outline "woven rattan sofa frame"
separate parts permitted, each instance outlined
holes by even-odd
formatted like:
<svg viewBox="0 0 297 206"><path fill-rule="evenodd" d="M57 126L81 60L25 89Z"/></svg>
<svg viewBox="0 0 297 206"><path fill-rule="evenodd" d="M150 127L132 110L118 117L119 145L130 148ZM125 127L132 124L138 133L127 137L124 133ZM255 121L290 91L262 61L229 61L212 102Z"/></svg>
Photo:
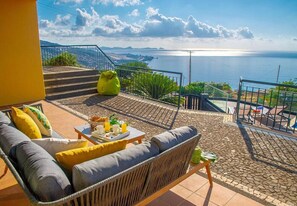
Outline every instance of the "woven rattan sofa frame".
<svg viewBox="0 0 297 206"><path fill-rule="evenodd" d="M208 161L194 166L189 171L189 164L192 153L202 134L199 134L165 151L158 155L128 169L111 177L61 199L50 202L41 202L33 195L18 171L15 163L3 151L0 147L0 155L12 173L30 201L31 205L45 205L43 206L64 205L86 206L93 205L108 205L112 206L117 205L144 205L150 202L154 199L160 196L177 184L196 172L205 166L207 172L210 184L212 187L212 180Z"/></svg>

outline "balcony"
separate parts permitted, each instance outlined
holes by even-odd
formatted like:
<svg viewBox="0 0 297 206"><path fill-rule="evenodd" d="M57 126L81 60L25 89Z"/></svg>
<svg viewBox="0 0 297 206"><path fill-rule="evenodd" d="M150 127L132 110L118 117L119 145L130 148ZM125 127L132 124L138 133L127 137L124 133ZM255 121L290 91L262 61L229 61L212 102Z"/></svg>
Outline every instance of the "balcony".
<svg viewBox="0 0 297 206"><path fill-rule="evenodd" d="M260 127L254 124L239 124L234 121L234 115L230 114L207 111L184 109L178 105L162 101L156 101L152 98L147 98L147 96L135 95L132 90L124 90L117 96L110 97L100 96L94 92L90 94L81 94L77 96L67 96L67 98L53 98L52 100L42 101L45 113L50 120L54 129L62 135L68 138L78 138L72 127L86 123L88 116L98 114L107 116L114 113L132 126L145 132L147 139L166 130L186 125L193 125L203 134L199 144L204 150L211 151L218 155L219 161L211 166L212 173L215 181L214 188L210 188L207 182L206 175L203 171L193 175L148 205L151 205L258 205L294 205L297 201L295 194L297 190L296 182L297 176L296 160L297 143L296 138L287 133L280 133ZM9 173L1 178L0 205L19 204L26 205L28 201L17 185L12 175ZM44 72L54 76L53 72L63 73L55 68L45 68ZM118 67L124 77L130 72L129 68ZM180 86L180 78L170 77ZM171 96L180 96L180 93L170 93ZM49 79L45 78L45 84L51 84ZM1 161L0 168L4 171L4 165ZM152 72L161 73L166 73L160 70ZM111 64L105 64L107 69ZM75 68L76 72L83 70ZM73 84L72 80L68 79L69 83ZM57 89L51 85L52 90Z"/></svg>

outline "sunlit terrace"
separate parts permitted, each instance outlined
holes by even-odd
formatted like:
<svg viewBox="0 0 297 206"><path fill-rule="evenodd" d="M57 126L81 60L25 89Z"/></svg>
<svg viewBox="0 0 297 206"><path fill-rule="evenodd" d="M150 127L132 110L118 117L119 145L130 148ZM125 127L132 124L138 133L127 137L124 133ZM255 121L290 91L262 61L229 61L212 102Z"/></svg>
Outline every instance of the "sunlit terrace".
<svg viewBox="0 0 297 206"><path fill-rule="evenodd" d="M136 85L126 86L118 96L99 96L95 88L98 77L98 71L90 68L65 66L44 66L43 70L46 88L47 100L41 102L45 112L56 131L65 137L71 139L77 138L74 127L87 123L88 118L93 115L108 116L114 113L122 120L145 133L145 140L149 140L154 136L168 130L187 125L193 125L202 135L199 145L204 151L212 151L219 157L218 162L211 165L212 176L215 183L213 187L209 186L205 171L201 170L180 183L169 191L152 201L149 205L236 205L240 204L249 205L294 205L296 201L296 152L297 142L294 136L295 128L289 132L278 130L267 125L260 127L261 123L250 122L255 113L249 115L249 108L259 100L252 97L253 101L245 101L243 112L237 114L237 101L221 103L221 108L226 108L228 112L216 111L215 101L225 102L221 100L214 100L202 102L203 98L209 98L208 94L213 94L209 89L204 91L204 97L194 96L182 97L180 93L171 93L164 99L157 98L158 88L152 89L151 97L134 93ZM21 204L29 204L27 198L16 184L13 175L9 172L2 175L1 201L4 205L14 203ZM124 68L120 66L116 69L123 82L124 77L130 78L134 68ZM152 71L161 74L178 75L180 74L161 71ZM175 76L168 76L178 84L179 79ZM181 102L166 102L169 97ZM290 110L286 115L293 116L295 111ZM144 75L148 71L138 71L138 75ZM86 84L87 88L78 88L82 84ZM5 165L3 161L0 166L4 171ZM212 105L212 108L205 107L205 104ZM80 81L85 78L92 78L89 80ZM75 83L75 79L79 79L79 84ZM145 82L145 75L140 79ZM90 77L82 73L77 72L86 72Z"/></svg>
<svg viewBox="0 0 297 206"><path fill-rule="evenodd" d="M21 107L25 104L34 105L44 113L57 135L72 140L87 141L86 148L94 147L94 138L83 133L84 129L90 127L88 120L91 116L107 117L114 114L131 128L136 129L138 136L131 139L132 134L124 138L127 148L96 157L72 166L70 173L42 148L41 162L46 162L43 166L53 166L42 171L51 173L57 166L70 186L77 187L72 169L82 167L87 162L92 162L86 170L82 169L82 180L91 181L96 176L95 182L87 186L57 197L44 197L53 187L54 183L40 185L44 180L42 175L35 175L36 162L40 160L40 154L31 148L37 147L29 138L17 144L4 137L11 135L11 127L19 135L26 136L10 123L11 113L7 112L0 119L1 156L0 169L0 205L143 205L248 205L297 205L297 142L295 134L296 113L295 104L295 92L287 89L279 90L285 86L271 84L277 87L277 92L264 88L246 85L260 83L241 80L239 83L247 84L240 88L232 103L216 106L213 102L227 98L215 88L213 92L206 88L202 94L182 94L182 73L131 67L115 64L97 45L71 46L40 46L37 29L35 1L27 0L22 3L7 2L0 8L7 16L7 20L3 21L3 26L13 24L14 18L8 18L13 13L18 13L24 25L29 24L33 27L7 27L13 29L0 34L6 48L0 62L1 71L0 110L10 110L12 106ZM99 95L96 88L98 79L106 69L115 71L121 83L120 94L111 96ZM201 161L195 164L189 164L196 144L204 150L215 153L218 158L217 162ZM70 54L77 59L78 65L52 65L53 60ZM105 166L111 164L113 158L122 158L125 151L131 151L123 161L125 169L120 168L121 164L119 160L106 171ZM190 124L201 134L201 139L192 127L182 130L173 130ZM138 155L145 159L135 161L134 155ZM95 141L95 148L106 144ZM138 151L144 145L150 149ZM173 129L166 140L168 133L160 134ZM220 98L213 98L213 94L219 94ZM161 136L157 143L152 141ZM78 133L78 126L83 129ZM140 156L149 153L148 157ZM159 153L151 156L151 152ZM33 156L37 158L30 162ZM33 170L28 172L27 167ZM28 150L25 145L30 145ZM56 178L56 174L50 176Z"/></svg>

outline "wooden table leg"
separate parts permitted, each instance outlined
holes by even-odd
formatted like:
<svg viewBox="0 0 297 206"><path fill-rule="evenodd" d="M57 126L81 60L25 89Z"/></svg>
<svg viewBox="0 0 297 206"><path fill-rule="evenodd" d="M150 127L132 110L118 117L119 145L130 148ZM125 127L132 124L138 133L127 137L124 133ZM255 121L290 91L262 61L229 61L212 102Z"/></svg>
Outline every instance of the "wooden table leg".
<svg viewBox="0 0 297 206"><path fill-rule="evenodd" d="M81 139L81 135L82 134L78 133L78 139Z"/></svg>
<svg viewBox="0 0 297 206"><path fill-rule="evenodd" d="M211 187L213 186L213 183L210 169L210 161L209 163L205 165L206 170L209 182Z"/></svg>

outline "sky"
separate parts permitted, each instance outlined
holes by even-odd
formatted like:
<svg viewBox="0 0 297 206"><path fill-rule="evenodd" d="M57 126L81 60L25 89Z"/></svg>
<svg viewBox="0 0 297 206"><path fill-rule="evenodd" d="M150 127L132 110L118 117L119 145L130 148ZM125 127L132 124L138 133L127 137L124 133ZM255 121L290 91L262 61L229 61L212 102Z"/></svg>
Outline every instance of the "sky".
<svg viewBox="0 0 297 206"><path fill-rule="evenodd" d="M126 47L131 46L137 48L147 47L173 49L225 49L265 51L269 50L280 51L297 51L297 0L49 0L48 0L37 0L40 39L63 44L95 44L99 46L118 47Z"/></svg>

